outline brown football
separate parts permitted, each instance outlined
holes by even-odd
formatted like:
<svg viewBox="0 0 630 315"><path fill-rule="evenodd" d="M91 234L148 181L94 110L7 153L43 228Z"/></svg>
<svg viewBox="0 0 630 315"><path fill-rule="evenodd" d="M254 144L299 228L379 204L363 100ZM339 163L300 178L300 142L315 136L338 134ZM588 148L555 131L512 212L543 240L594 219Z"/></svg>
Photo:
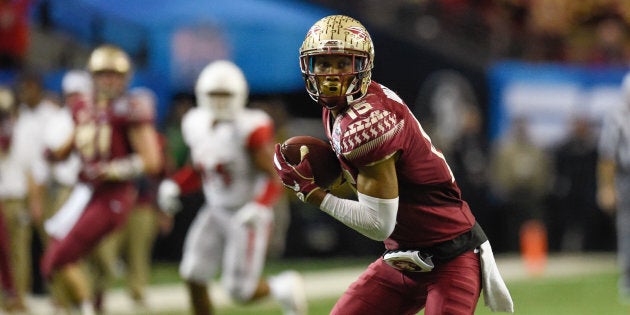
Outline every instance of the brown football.
<svg viewBox="0 0 630 315"><path fill-rule="evenodd" d="M301 160L300 148L304 145L308 146L309 153L307 157L312 169L315 181L320 187L329 188L341 174L341 168L336 156L329 143L318 138L310 136L295 136L285 140L281 146L281 152L287 162L293 165L297 165Z"/></svg>

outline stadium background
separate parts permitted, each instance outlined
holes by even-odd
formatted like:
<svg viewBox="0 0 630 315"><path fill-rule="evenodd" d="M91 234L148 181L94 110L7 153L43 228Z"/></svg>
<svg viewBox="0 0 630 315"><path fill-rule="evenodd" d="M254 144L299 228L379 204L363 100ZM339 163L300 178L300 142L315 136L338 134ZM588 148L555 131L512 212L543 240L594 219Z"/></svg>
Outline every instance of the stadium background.
<svg viewBox="0 0 630 315"><path fill-rule="evenodd" d="M363 21L371 33L376 46L376 59L373 77L397 91L429 129L445 118L443 109L453 105L453 99L465 99L475 104L483 114L485 135L490 142L505 136L513 116L524 115L529 116L534 138L541 147L550 148L566 135L570 118L577 113L591 117L597 123L605 110L620 101L619 83L630 62L627 55L630 6L626 1L604 0L580 1L580 5L572 5L570 0L548 1L466 0L313 1L287 0L176 1L70 0L33 0L30 14L30 45L27 58L28 64L44 72L46 88L59 93L61 77L68 69L82 67L91 49L104 41L118 44L130 53L135 63L133 85L146 85L157 93L159 102L158 123L166 123L172 96L180 92L191 92L197 72L209 61L220 58L232 59L242 66L251 85L252 100L279 101L288 112L287 134L318 134L319 109L304 93L298 65L298 48L309 26L318 19L328 14L341 13L351 15ZM294 205L283 257L367 256L381 253L381 245L367 240L330 219L304 206ZM609 17L623 22L624 37L621 44L625 59L590 58L589 49L596 48L599 22ZM185 229L195 213L191 211L179 215L173 235L158 238L154 253L156 261L178 261ZM495 251L501 254L509 251L509 246L502 246L500 232L488 226L489 234L496 237ZM605 234L597 251L614 252L614 237ZM17 72L13 70L1 70L0 84L11 84ZM200 196L190 196L189 205L200 204ZM450 95L438 94L444 87L454 89ZM542 10L552 18L535 20Z"/></svg>

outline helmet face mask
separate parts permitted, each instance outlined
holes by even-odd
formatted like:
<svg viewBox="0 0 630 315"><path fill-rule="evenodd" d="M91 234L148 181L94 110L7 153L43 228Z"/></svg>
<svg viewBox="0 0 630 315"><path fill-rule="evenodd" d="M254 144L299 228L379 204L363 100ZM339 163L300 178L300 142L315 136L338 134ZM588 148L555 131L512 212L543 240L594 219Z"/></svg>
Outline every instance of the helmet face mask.
<svg viewBox="0 0 630 315"><path fill-rule="evenodd" d="M198 78L195 89L197 102L200 107L208 109L216 120L234 120L236 117L245 106L248 96L248 86L244 75L238 66L229 61L224 60L220 60L211 63L203 69Z"/></svg>
<svg viewBox="0 0 630 315"><path fill-rule="evenodd" d="M300 66L305 82L306 89L310 96L321 105L334 110L338 110L363 97L367 92L367 88L371 80L371 71L373 67L374 55L373 45L369 34L363 25L355 19L341 15L335 15L326 17L318 21L310 28L300 49ZM322 56L334 56L347 58L349 65L344 72L334 71L318 71L317 65ZM338 84L331 84L333 78L337 79ZM341 84L341 88L337 87Z"/></svg>

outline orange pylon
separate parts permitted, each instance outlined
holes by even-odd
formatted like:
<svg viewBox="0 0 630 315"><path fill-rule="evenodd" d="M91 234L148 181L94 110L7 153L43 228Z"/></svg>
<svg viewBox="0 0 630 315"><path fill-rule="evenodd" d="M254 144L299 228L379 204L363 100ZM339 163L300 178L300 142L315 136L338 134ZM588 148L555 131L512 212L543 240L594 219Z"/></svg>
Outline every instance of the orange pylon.
<svg viewBox="0 0 630 315"><path fill-rule="evenodd" d="M525 265L527 272L532 276L541 276L544 272L546 266L548 250L548 242L546 229L543 223L538 220L530 220L523 223L520 229L520 245L521 257Z"/></svg>

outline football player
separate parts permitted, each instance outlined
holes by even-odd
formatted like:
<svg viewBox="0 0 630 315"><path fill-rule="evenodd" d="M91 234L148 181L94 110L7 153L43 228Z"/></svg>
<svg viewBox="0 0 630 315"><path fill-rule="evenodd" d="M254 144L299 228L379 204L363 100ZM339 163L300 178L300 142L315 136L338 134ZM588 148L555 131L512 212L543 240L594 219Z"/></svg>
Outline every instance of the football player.
<svg viewBox="0 0 630 315"><path fill-rule="evenodd" d="M33 180L38 190L40 190L41 200L46 206L42 207L43 213L38 217L34 216L40 237L45 247L50 237L45 231L44 222L55 214L65 202L70 195L77 180L81 162L78 155L74 153L62 161L49 162L45 158L48 151L56 149L63 145L71 134L74 128L71 111L68 105L79 101L88 101L92 96L92 79L88 71L82 70L70 70L64 74L61 83L62 96L60 105L44 126L40 126L44 131L44 157L38 160L33 172ZM65 289L64 279L58 278L48 283L53 308L60 313L65 311L69 312L75 303Z"/></svg>
<svg viewBox="0 0 630 315"><path fill-rule="evenodd" d="M314 205L341 222L369 238L384 242L386 253L373 262L336 303L331 314L415 314L424 309L425 314L473 314L482 286L480 250L486 262L484 284L494 310L512 311L512 301L498 272L485 235L464 200L444 156L431 142L430 138L397 93L370 79L375 57L373 44L368 32L360 22L348 16L336 15L322 18L310 28L300 49L300 64L308 94L322 107L324 129L342 167L345 179L356 188L357 200L342 199L317 186L307 159L296 166L287 164L277 144L274 163L284 185L294 190L300 199Z"/></svg>
<svg viewBox="0 0 630 315"><path fill-rule="evenodd" d="M9 312L24 310L25 307L16 295L16 290L14 280L14 276L10 260L11 256L10 249L10 242L8 228L6 225L4 215L0 215L0 285L2 289L2 293L0 297L3 301L1 308ZM15 98L12 90L6 86L0 86L0 165L10 149L11 140L16 116L16 111ZM1 199L0 201L0 212L3 212ZM0 181L0 188L4 184Z"/></svg>
<svg viewBox="0 0 630 315"><path fill-rule="evenodd" d="M282 186L273 168L274 125L268 114L261 110L245 108L248 97L248 86L242 70L232 62L220 60L209 64L200 73L195 88L198 107L190 109L184 116L182 122L183 137L190 150L193 165L183 169L161 183L158 192L158 203L163 210L173 213L180 208L178 197L193 190L201 184L206 200L190 227L185 241L182 259L179 270L188 287L194 314L209 314L213 312L207 284L222 267L221 282L223 287L234 301L241 303L251 302L270 295L280 302L286 314L306 314L306 301L301 277L297 272L288 271L266 279L261 277L274 216L272 208L282 193Z"/></svg>
<svg viewBox="0 0 630 315"><path fill-rule="evenodd" d="M35 166L43 154L43 139L45 135L42 128L52 117L57 109L57 105L47 97L40 72L25 71L20 74L16 81L15 88L18 103L15 110L16 118L13 128L8 153L0 159L0 169L1 179L0 199L2 203L4 219L8 230L11 249L11 262L14 275L16 292L19 303L17 308L26 311L28 307L26 298L32 287L32 261L31 244L34 229L42 212L41 192L35 184L34 176Z"/></svg>
<svg viewBox="0 0 630 315"><path fill-rule="evenodd" d="M127 54L118 47L106 44L95 48L89 58L87 67L92 76L94 87L93 101L80 101L70 104L75 125L73 133L66 143L48 155L53 160L66 158L73 151L80 155L81 163L78 183L64 207L72 207L74 216L69 220L55 216L48 221L47 231L52 238L45 251L41 263L41 271L46 280L57 274L65 279L76 299L81 301L81 308L84 313L92 313L90 290L79 268L71 268L72 264L87 254L106 236L121 226L126 220L136 200L137 190L133 180L143 174L156 174L162 170L163 163L156 131L153 124L154 110L153 98L142 91L127 90L131 74L131 61Z"/></svg>

